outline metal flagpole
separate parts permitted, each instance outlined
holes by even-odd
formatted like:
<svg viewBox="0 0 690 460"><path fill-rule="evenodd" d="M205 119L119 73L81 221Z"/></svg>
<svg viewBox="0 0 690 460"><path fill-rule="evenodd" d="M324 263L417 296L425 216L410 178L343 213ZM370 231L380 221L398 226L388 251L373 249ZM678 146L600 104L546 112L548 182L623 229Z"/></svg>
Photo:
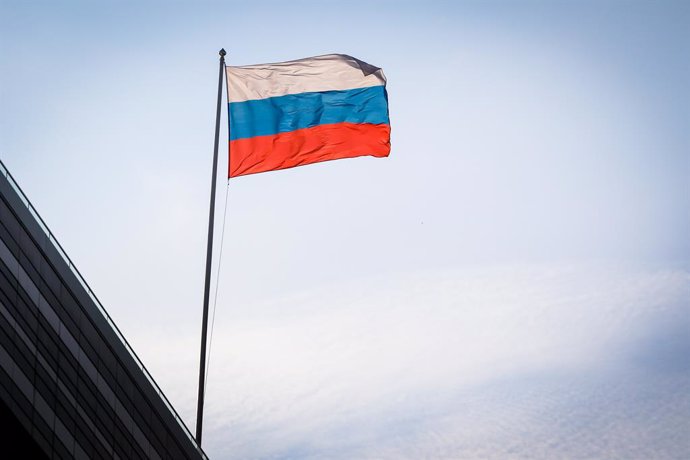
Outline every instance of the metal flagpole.
<svg viewBox="0 0 690 460"><path fill-rule="evenodd" d="M198 400L197 413L196 436L196 440L199 446L201 446L203 417L205 373L206 361L206 349L209 305L213 239L216 186L220 122L223 75L225 70L225 49L219 50L220 60L215 134L210 203L208 235L205 284L204 290L203 311L201 343L199 375Z"/></svg>

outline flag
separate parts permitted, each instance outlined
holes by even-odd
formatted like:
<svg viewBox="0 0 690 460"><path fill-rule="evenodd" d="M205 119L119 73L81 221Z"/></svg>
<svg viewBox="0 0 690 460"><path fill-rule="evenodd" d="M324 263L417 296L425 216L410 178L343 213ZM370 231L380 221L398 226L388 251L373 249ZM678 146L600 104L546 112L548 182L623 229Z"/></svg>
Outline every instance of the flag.
<svg viewBox="0 0 690 460"><path fill-rule="evenodd" d="M385 77L381 69L347 55L332 54L279 63L226 67L230 141L229 177L270 171L330 160L363 156L386 157L390 151L390 127Z"/></svg>

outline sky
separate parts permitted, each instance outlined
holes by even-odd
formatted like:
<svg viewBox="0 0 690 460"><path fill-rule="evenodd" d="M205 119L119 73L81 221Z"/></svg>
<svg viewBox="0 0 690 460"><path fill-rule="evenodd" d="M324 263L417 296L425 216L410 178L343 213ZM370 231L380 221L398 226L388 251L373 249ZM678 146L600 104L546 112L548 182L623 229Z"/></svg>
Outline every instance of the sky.
<svg viewBox="0 0 690 460"><path fill-rule="evenodd" d="M207 385L204 448L212 459L563 458L690 458L690 160L690 4L670 1L295 2L53 2L0 0L0 155L190 429L194 427L219 48L226 48L230 66L279 61L342 52L383 68L388 79L392 150L389 159L357 158L226 180L227 158L221 141L213 287L218 286ZM223 112L221 140L227 139L227 117Z"/></svg>

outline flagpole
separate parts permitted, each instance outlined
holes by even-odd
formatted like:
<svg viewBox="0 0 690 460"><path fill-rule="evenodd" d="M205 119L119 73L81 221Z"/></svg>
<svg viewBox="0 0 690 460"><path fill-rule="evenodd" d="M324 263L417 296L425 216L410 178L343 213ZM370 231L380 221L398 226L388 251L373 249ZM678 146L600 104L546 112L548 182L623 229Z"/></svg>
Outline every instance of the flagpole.
<svg viewBox="0 0 690 460"><path fill-rule="evenodd" d="M225 68L225 49L219 51L220 59L215 134L211 189L208 233L206 267L204 293L201 344L199 374L198 398L196 432L196 441L201 447L202 437L203 411L204 405L206 354L209 303L210 293L210 283L212 263L213 234L217 171L221 106L223 75Z"/></svg>

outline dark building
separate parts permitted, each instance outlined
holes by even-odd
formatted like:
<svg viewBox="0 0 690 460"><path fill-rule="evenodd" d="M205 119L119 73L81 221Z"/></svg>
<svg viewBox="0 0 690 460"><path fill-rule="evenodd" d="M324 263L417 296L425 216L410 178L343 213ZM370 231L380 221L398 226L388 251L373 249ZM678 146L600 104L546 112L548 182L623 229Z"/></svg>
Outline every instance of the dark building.
<svg viewBox="0 0 690 460"><path fill-rule="evenodd" d="M0 420L3 442L3 459L10 452L22 452L17 458L63 458L92 459L105 458L202 459L206 457L182 421L135 354L52 234L0 161Z"/></svg>

